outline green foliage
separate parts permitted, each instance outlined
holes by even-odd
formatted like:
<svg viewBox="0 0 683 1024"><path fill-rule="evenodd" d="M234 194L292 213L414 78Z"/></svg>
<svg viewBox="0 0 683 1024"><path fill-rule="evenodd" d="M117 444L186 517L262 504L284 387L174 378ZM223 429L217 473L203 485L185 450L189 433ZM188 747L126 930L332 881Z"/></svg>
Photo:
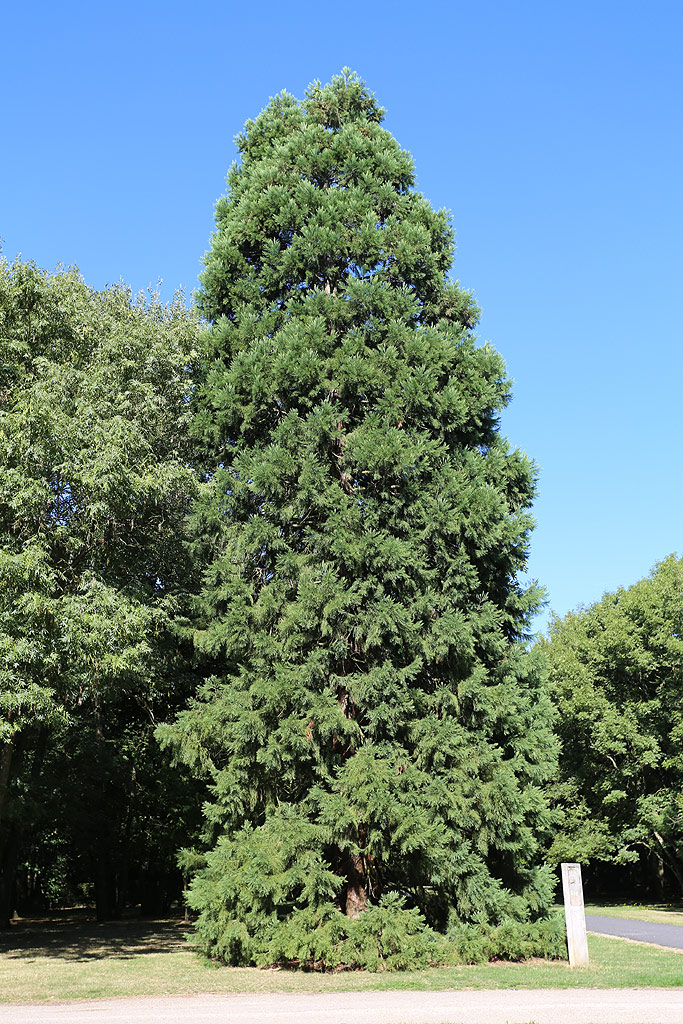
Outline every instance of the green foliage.
<svg viewBox="0 0 683 1024"><path fill-rule="evenodd" d="M206 867L195 876L189 895L189 906L201 912L196 925L195 944L206 955L237 966L293 966L319 970L350 968L370 970L411 970L437 964L476 963L494 959L522 960L534 957L564 957L566 953L563 924L556 917L531 923L506 918L499 926L457 924L445 936L430 929L417 907L407 908L405 896L388 892L355 919L341 913L335 901L343 882L322 858L320 829L292 808L282 808L272 814L261 828L250 830L246 828L233 837L223 836L207 857Z"/></svg>
<svg viewBox="0 0 683 1024"><path fill-rule="evenodd" d="M451 919L492 921L545 913L550 884L538 862L538 836L548 824L543 787L556 757L540 659L523 648L540 590L519 580L526 562L535 469L498 432L498 418L510 395L503 362L489 345L477 346L471 330L478 314L471 296L446 278L453 257L450 219L415 192L412 159L381 126L382 112L361 81L346 71L328 86L312 85L302 103L282 93L239 136L240 160L228 174L228 194L219 201L198 307L212 323L205 337L206 365L193 429L205 478L194 516L195 545L207 562L195 640L210 672L189 709L158 733L175 755L210 782L211 798L205 809L208 867L195 878L192 899L206 943L231 962L254 959L249 914L293 928L292 921L338 921L398 896L436 927ZM304 844L288 868L291 843Z"/></svg>
<svg viewBox="0 0 683 1024"><path fill-rule="evenodd" d="M521 961L534 958L557 959L566 959L567 954L565 924L559 915L534 922L521 922L516 920L506 919L496 926L460 924L450 929L447 937L452 946L451 963L476 964L494 960Z"/></svg>
<svg viewBox="0 0 683 1024"><path fill-rule="evenodd" d="M195 573L184 545L183 526L196 489L188 436L189 404L197 324L178 299L171 307L132 298L123 286L96 293L72 270L51 275L19 262L0 265L0 915L4 917L20 846L52 832L65 802L72 819L71 834L89 837L81 853L92 861L87 872L116 854L115 830L129 838L136 831L143 779L168 773L168 760L149 748L156 714L181 699L192 684L181 637L183 598Z"/></svg>
<svg viewBox="0 0 683 1024"><path fill-rule="evenodd" d="M683 884L683 711L680 697L683 684L683 561L672 555L655 567L650 576L631 587L604 596L599 603L551 622L550 639L541 644L549 662L551 689L559 710L557 729L562 742L561 775L553 793L564 814L549 852L552 860L604 861L623 866L646 854L663 861L680 890Z"/></svg>

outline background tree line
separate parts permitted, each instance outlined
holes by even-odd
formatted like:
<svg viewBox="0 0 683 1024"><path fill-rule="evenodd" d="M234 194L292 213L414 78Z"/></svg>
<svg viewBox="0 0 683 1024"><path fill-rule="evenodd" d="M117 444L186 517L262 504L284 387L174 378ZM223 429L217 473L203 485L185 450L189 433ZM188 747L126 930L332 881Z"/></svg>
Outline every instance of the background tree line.
<svg viewBox="0 0 683 1024"><path fill-rule="evenodd" d="M195 683L183 617L197 571L185 543L184 523L197 489L187 428L197 340L196 320L179 301L169 308L132 298L123 287L94 292L72 271L50 274L17 262L0 268L0 533L0 918L6 922L14 907L94 897L99 917L110 916L131 899L161 910L179 846L197 820L197 786L169 765L152 736L158 717L181 705Z"/></svg>
<svg viewBox="0 0 683 1024"><path fill-rule="evenodd" d="M49 274L20 263L0 267L0 915L6 925L14 908L93 898L102 919L135 902L156 913L181 894L181 866L194 876L189 896L204 949L231 962L311 961L357 955L394 926L398 942L435 957L432 932L544 919L552 900L552 866L562 859L620 866L621 877L681 893L681 563L671 556L649 579L551 625L550 638L530 647L532 620L544 596L536 584L523 584L537 472L501 435L498 422L511 390L499 354L474 342L477 311L471 295L449 280L453 238L449 220L415 192L412 159L381 126L383 112L361 81L346 72L324 88L315 82L301 102L283 93L240 136L194 309L136 299L119 287L93 292L74 271Z"/></svg>
<svg viewBox="0 0 683 1024"><path fill-rule="evenodd" d="M649 576L628 588L606 595L594 605L551 621L549 636L538 643L548 662L550 693L557 711L555 730L561 742L559 776L550 788L559 813L558 829L547 853L553 863L572 858L590 866L589 883L615 897L624 892L645 891L657 897L683 897L683 602L683 560L671 555L655 567Z"/></svg>

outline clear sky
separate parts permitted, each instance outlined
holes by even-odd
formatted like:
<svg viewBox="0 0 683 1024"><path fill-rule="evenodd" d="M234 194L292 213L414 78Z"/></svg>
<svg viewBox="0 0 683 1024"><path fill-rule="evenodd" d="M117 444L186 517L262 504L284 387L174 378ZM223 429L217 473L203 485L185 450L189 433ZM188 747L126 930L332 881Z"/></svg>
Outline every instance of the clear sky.
<svg viewBox="0 0 683 1024"><path fill-rule="evenodd" d="M328 80L345 65L357 70L387 109L386 126L414 156L420 189L434 205L451 209L458 241L454 275L476 294L483 311L480 334L501 352L515 381L514 400L503 419L503 431L536 460L541 474L530 570L547 588L550 608L561 613L644 576L656 561L683 548L681 391L683 383L683 6L679 0L565 2L492 0L357 3L177 2L34 3L3 5L0 38L3 96L0 120L0 232L8 259L20 252L40 265L75 264L96 288L121 279L137 290L162 279L165 298L180 285L192 292L212 227L213 206L235 154L234 135L283 87L300 98L311 79Z"/></svg>

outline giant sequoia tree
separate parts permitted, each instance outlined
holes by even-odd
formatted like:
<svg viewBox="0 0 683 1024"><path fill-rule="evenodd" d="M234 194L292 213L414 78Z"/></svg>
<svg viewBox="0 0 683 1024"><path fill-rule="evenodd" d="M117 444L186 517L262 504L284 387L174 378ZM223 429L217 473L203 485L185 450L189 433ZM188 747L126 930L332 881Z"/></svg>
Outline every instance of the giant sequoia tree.
<svg viewBox="0 0 683 1024"><path fill-rule="evenodd" d="M233 962L315 958L305 938L381 904L441 926L448 921L523 917L547 906L548 880L537 864L537 833L547 815L541 789L554 756L538 664L522 645L540 593L519 581L526 562L535 469L499 435L498 418L510 395L502 360L489 345L476 345L471 331L478 315L472 297L448 279L453 241L449 218L415 191L412 160L381 125L383 112L359 79L346 72L324 88L314 83L302 103L283 93L244 129L205 263L199 307L209 322L207 372L194 421L207 481L194 520L198 547L209 557L196 642L213 668L196 700L162 735L179 757L208 774L214 799L206 809L208 856L190 895L205 948Z"/></svg>

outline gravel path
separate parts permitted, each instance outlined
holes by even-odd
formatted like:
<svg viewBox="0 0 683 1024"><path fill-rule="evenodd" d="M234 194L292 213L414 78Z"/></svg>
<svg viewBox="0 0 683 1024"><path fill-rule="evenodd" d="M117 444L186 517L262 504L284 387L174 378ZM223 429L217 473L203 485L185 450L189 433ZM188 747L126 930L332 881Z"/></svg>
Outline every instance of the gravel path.
<svg viewBox="0 0 683 1024"><path fill-rule="evenodd" d="M586 914L586 926L588 931L655 944L676 949L683 949L683 926L664 923L653 923L626 919ZM683 1022L683 1013L680 1020Z"/></svg>
<svg viewBox="0 0 683 1024"><path fill-rule="evenodd" d="M568 990L515 990L438 992L404 991L321 994L255 994L103 1000L53 1005L0 1007L0 1023L5 1024L447 1024L580 1024L680 1024L683 1020L683 991L674 989L593 990L572 989Z"/></svg>

